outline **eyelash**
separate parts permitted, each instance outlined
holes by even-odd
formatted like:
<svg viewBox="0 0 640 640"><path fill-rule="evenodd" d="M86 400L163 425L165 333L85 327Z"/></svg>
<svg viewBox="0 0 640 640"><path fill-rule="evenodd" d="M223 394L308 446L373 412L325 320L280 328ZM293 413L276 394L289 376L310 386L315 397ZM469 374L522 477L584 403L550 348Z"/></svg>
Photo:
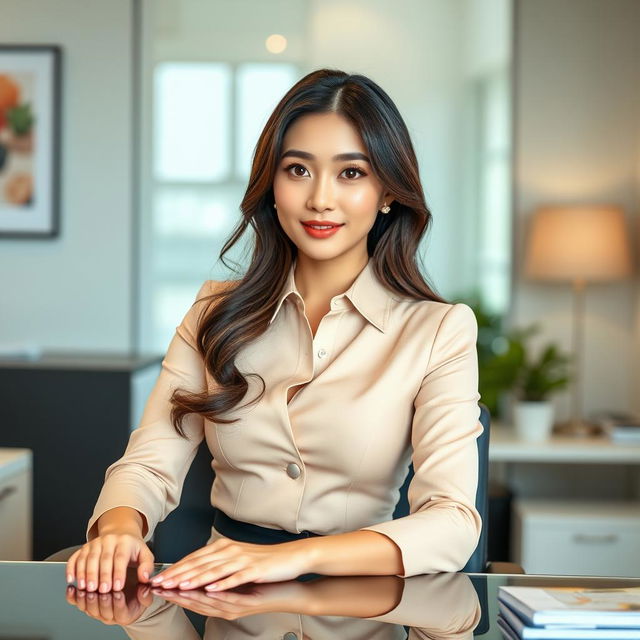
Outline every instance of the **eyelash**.
<svg viewBox="0 0 640 640"><path fill-rule="evenodd" d="M363 177L367 175L360 167L353 165L355 166L351 166L345 167L341 173L348 170L353 170L359 172ZM284 168L284 171L288 173L294 167L300 167L305 168L304 166L298 163L292 163ZM352 181L356 178L349 178L348 181ZM294 176L297 177L305 177L303 176Z"/></svg>

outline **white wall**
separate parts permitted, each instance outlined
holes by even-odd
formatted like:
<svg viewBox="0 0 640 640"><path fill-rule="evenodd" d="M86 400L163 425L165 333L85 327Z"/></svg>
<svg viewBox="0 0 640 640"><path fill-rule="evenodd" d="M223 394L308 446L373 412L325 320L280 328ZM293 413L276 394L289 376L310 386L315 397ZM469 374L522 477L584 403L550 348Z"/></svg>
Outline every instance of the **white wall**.
<svg viewBox="0 0 640 640"><path fill-rule="evenodd" d="M134 120L132 110L132 0L55 0L0 0L0 42L53 43L63 46L61 236L50 240L0 240L0 269L12 277L0 280L0 345L36 342L44 349L120 350L134 346L133 326L138 304L144 309L145 288L136 291L137 275L133 261L133 198L145 185L132 183ZM371 72L398 103L412 133L418 153L428 203L435 215L426 262L435 285L447 296L464 289L464 278L473 271L464 267L465 251L453 252L447 248L459 241L468 196L460 179L467 169L464 151L467 140L461 126L466 114L466 83L474 62L482 66L502 55L502 46L489 27L472 27L485 14L477 0L408 0L394 7L381 0L353 4L370 19L368 34L353 20L345 19L345 4L329 0L299 5L273 0L267 13L252 0L187 1L142 1L146 25L163 35L152 57L221 56L235 61L264 59L263 38L251 37L267 28L288 33L291 42L286 56L309 70L321 65ZM142 263L149 265L154 256L143 244ZM506 6L505 0L492 0L490 14L495 18L497 5ZM468 31L476 32L476 43L467 42ZM477 42L489 40L494 47L478 46ZM234 25L243 24L241 39ZM211 265L218 256L211 247ZM482 60L472 51L486 52Z"/></svg>
<svg viewBox="0 0 640 640"><path fill-rule="evenodd" d="M640 2L627 0L516 0L515 72L516 90L515 132L515 170L516 276L513 321L521 325L540 320L545 330L539 341L555 340L570 349L572 294L570 286L534 283L523 280L521 270L525 225L536 204L550 202L617 202L625 208L632 233L632 244L637 251L637 224L639 200L640 49ZM630 282L588 286L585 299L584 411L606 408L619 409L640 408L638 396L640 348L638 298L638 275ZM560 420L569 416L569 395L564 393L555 400Z"/></svg>
<svg viewBox="0 0 640 640"><path fill-rule="evenodd" d="M484 4L475 0L407 0L392 4L384 0L364 0L346 5L339 0L314 0L310 14L309 45L309 68L327 66L368 75L382 86L396 103L407 125L415 147L427 203L433 215L433 224L425 245L424 262L435 288L446 297L466 293L476 280L476 231L470 211L474 212L471 156L477 152L476 131L469 131L470 78L497 65L508 65L510 53L508 43L511 29L505 22L509 15L507 1L493 0ZM476 55L480 48L484 54Z"/></svg>
<svg viewBox="0 0 640 640"><path fill-rule="evenodd" d="M132 224L131 137L132 19L131 0L8 0L0 0L0 43L57 44L62 47L61 177L60 236L49 239L0 239L0 345L36 343L46 349L126 350L130 347L132 324Z"/></svg>
<svg viewBox="0 0 640 640"><path fill-rule="evenodd" d="M0 321L0 344L30 342L36 336L41 346L51 349L127 349L131 343L133 285L132 242L132 21L131 0L56 0L55 11L47 0L0 0L0 41L4 43L54 43L63 46L61 237L49 240L0 240ZM516 264L522 255L523 224L537 203L549 200L616 200L626 207L637 244L640 94L639 41L640 3L630 0L518 0L516 44L515 178ZM292 43L296 58L307 44L313 43L310 68L317 62L355 69L398 69L397 83L385 81L385 86L398 102L409 103L415 98L416 110L404 109L418 147L427 134L452 149L451 157L425 149L420 156L428 201L438 216L430 244L440 266L432 272L438 284L456 271L454 256L437 254L449 229L446 213L458 210L455 189L455 98L458 88L450 73L477 59L470 51L485 50L487 59L501 56L470 41L463 53L450 37L459 18L478 25L478 3L404 2L397 18L413 18L409 32L386 17L374 31L381 44L377 60L331 57L331 38L320 32L338 3L327 1L308 31L309 43ZM637 277L634 283L595 286L587 291L585 408L630 407L640 379L640 329ZM541 285L522 281L517 263L513 321L524 324L537 319L544 320L544 339L555 339L569 347L571 323L571 290L567 287ZM441 59L414 66L426 41L438 46ZM438 25L449 19L450 29L430 30L429 10L438 11ZM556 398L560 414L569 415L568 395ZM425 96L425 84L437 90ZM169 19L167 29L176 27Z"/></svg>

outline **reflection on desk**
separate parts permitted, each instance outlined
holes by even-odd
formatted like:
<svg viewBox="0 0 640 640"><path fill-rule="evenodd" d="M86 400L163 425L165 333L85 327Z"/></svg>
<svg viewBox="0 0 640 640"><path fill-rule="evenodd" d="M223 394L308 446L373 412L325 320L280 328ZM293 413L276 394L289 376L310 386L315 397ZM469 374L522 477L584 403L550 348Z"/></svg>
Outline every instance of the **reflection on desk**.
<svg viewBox="0 0 640 640"><path fill-rule="evenodd" d="M221 638L247 639L298 638L326 638L386 640L406 637L405 625L412 626L409 637L439 639L472 638L482 612L478 597L469 576L459 573L444 573L403 579L393 576L322 577L312 581L256 584L224 592L213 597L201 591L182 598L177 592L167 598L156 596L150 605L136 621L122 627L132 640L155 640L159 638L200 638L183 609L195 610L205 616L204 637L210 640ZM389 600L393 603L390 611L374 615L381 607L388 609Z"/></svg>
<svg viewBox="0 0 640 640"><path fill-rule="evenodd" d="M174 590L172 599L141 593L146 586L128 580L124 602L116 603L112 594L94 594L90 607L87 594L81 607L92 610L91 615L72 603L74 597L66 594L65 563L39 562L0 562L0 583L3 587L3 597L0 601L0 637L100 640L104 638L169 639L226 638L230 640L245 638L277 638L287 640L322 640L326 638L373 639L463 638L480 637L488 640L502 637L496 621L498 587L502 585L615 587L640 585L640 578L610 578L448 573L419 576L403 579L394 576L320 577L313 580L243 585L223 592L222 598L208 597L202 591L179 605ZM128 609L134 613L123 625L113 619L114 605L120 617ZM158 572L166 565L157 565Z"/></svg>

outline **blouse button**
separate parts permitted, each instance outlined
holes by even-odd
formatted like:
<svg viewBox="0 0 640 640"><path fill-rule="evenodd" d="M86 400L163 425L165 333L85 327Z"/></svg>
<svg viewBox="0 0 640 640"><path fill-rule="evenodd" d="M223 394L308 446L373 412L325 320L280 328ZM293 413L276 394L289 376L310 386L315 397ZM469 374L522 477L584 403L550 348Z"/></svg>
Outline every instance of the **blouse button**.
<svg viewBox="0 0 640 640"><path fill-rule="evenodd" d="M298 640L298 639L297 635L293 632L288 632L284 634L283 639L284 640Z"/></svg>
<svg viewBox="0 0 640 640"><path fill-rule="evenodd" d="M317 353L317 354L319 358L323 358L327 355L327 351L323 348L321 348Z"/></svg>
<svg viewBox="0 0 640 640"><path fill-rule="evenodd" d="M287 467L287 474L292 478L296 478L300 476L301 472L300 468L297 464L293 463L289 463Z"/></svg>

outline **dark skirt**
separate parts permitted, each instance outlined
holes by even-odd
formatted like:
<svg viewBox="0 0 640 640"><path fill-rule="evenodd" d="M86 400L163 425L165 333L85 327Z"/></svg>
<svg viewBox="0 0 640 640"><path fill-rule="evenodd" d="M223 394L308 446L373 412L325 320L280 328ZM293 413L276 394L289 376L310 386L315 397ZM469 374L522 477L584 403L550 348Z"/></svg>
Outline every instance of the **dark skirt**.
<svg viewBox="0 0 640 640"><path fill-rule="evenodd" d="M274 544L312 537L323 535L308 531L303 531L299 533L293 533L285 530L268 528L234 519L230 518L227 514L216 508L215 511L213 525L218 532L226 537L237 541L258 544ZM305 581L321 577L321 574L310 573L299 576L296 580Z"/></svg>

